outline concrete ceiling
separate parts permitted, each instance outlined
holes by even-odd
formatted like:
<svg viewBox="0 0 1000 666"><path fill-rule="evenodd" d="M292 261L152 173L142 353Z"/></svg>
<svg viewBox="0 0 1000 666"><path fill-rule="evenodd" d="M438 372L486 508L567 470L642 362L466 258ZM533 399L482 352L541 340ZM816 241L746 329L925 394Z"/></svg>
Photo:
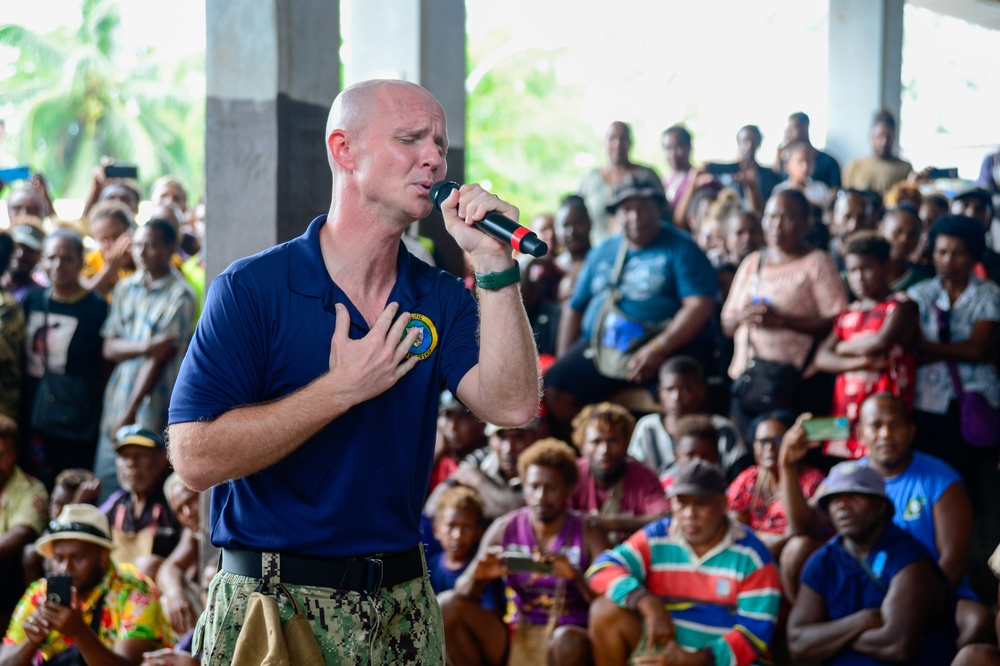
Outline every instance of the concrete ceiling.
<svg viewBox="0 0 1000 666"><path fill-rule="evenodd" d="M977 24L990 29L1000 31L1000 0L907 0L910 5L927 9L945 15L964 20L973 24Z"/></svg>

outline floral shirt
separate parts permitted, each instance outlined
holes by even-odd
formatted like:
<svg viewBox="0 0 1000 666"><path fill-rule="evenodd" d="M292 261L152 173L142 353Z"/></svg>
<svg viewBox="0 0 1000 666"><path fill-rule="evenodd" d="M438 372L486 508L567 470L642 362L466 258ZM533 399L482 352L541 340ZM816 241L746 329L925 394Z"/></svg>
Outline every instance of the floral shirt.
<svg viewBox="0 0 1000 666"><path fill-rule="evenodd" d="M727 489L728 510L746 514L749 520L749 525L755 532L773 534L784 534L787 526L787 517L780 495L775 491L769 498L757 489L757 478L758 466L754 465L741 472ZM806 500L810 499L824 479L823 473L816 468L804 467L799 476L799 484Z"/></svg>
<svg viewBox="0 0 1000 666"><path fill-rule="evenodd" d="M925 281L911 288L907 293L919 305L921 333L926 340L936 342L940 340L935 304L948 316L951 342L969 341L975 323L982 320L1000 323L1000 288L995 283L970 276L966 289L952 305L939 278ZM946 362L937 362L918 367L917 374L915 408L930 413L945 414L951 401L957 396ZM964 391L981 393L992 406L1000 408L1000 379L995 365L988 363L968 363L958 362L957 366Z"/></svg>
<svg viewBox="0 0 1000 666"><path fill-rule="evenodd" d="M159 594L151 580L130 565L116 565L113 561L103 579L82 604L84 621L89 627L92 622L92 610L100 596L104 597L98 637L105 646L112 647L117 640L144 639L154 641L150 650L173 646L173 637L168 621L160 604ZM28 639L23 629L24 620L45 600L47 583L44 578L31 584L17 605L6 635L3 640L4 644L19 644ZM42 659L47 661L73 643L72 639L52 631L39 648Z"/></svg>
<svg viewBox="0 0 1000 666"><path fill-rule="evenodd" d="M48 515L48 494L42 482L24 473L20 467L15 466L9 478L0 489L0 535L4 535L12 528L19 525L29 526L38 536L44 531Z"/></svg>

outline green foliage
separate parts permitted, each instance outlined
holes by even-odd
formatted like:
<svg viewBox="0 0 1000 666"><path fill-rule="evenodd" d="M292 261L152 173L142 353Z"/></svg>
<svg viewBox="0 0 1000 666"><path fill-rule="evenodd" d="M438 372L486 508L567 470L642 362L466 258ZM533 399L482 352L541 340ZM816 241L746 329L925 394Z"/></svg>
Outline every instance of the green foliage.
<svg viewBox="0 0 1000 666"><path fill-rule="evenodd" d="M557 71L565 50L531 49L515 53L497 63L477 82L467 101L467 182L489 181L494 192L519 206L522 220L528 222L535 215L555 211L562 196L574 192L583 170L575 162L578 155L593 153L596 146L593 129L584 123L579 112L582 105L583 89L557 81ZM470 66L475 56L470 53Z"/></svg>
<svg viewBox="0 0 1000 666"><path fill-rule="evenodd" d="M0 43L18 50L12 74L0 80L0 107L10 108L8 127L11 152L29 163L34 171L45 173L55 197L84 197L90 187L93 172L103 156L138 165L141 184L148 189L153 180L166 173L176 174L188 185L194 197L203 190L204 90L190 90L189 80L198 78L204 70L203 57L171 62L161 60L148 49L138 53L126 53L119 40L121 27L117 4L112 0L82 0L80 26L75 32L63 27L44 35L34 34L18 25L0 25Z"/></svg>

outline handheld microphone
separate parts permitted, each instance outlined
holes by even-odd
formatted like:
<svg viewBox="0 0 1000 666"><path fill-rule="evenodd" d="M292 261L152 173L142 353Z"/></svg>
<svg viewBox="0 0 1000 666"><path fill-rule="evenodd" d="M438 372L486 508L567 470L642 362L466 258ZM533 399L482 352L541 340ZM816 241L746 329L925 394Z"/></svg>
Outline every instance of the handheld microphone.
<svg viewBox="0 0 1000 666"><path fill-rule="evenodd" d="M506 243L519 252L536 257L542 257L549 251L546 243L540 240L534 232L496 211L488 212L482 220L474 222L472 226L500 241ZM440 210L442 202L448 198L452 191L460 187L455 181L438 181L431 186L429 194L431 202Z"/></svg>

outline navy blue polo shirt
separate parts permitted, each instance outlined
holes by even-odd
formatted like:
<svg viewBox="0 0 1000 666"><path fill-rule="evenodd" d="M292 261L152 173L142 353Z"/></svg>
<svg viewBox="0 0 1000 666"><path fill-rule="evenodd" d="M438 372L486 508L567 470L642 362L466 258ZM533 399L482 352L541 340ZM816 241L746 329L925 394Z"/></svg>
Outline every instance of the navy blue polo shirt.
<svg viewBox="0 0 1000 666"><path fill-rule="evenodd" d="M431 470L439 393L445 386L454 393L460 380L478 361L477 304L460 280L411 257L401 242L397 262L398 278L388 299L414 315L424 334L412 350L424 358L387 392L348 410L283 460L255 474L212 488L211 539L214 545L319 557L346 557L410 549L421 540L420 513ZM210 420L235 407L279 399L308 384L328 370L330 345L335 325L335 303L345 304L351 316L350 338L359 339L369 332L368 324L328 274L320 251L320 232L327 216L315 218L303 236L235 263L211 283L202 315L173 391L169 416L170 424ZM240 455L254 456L254 444L250 440Z"/></svg>

